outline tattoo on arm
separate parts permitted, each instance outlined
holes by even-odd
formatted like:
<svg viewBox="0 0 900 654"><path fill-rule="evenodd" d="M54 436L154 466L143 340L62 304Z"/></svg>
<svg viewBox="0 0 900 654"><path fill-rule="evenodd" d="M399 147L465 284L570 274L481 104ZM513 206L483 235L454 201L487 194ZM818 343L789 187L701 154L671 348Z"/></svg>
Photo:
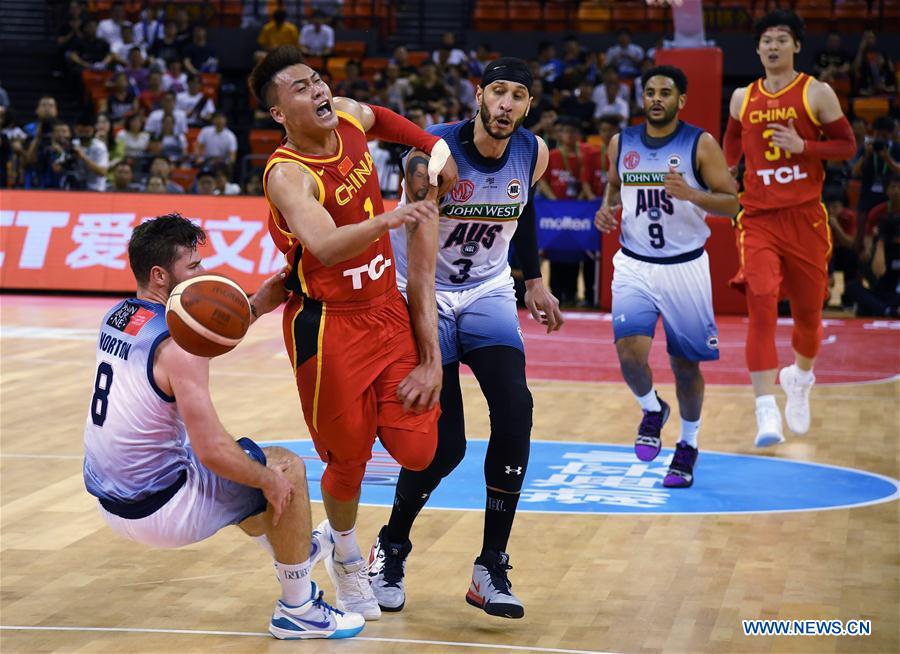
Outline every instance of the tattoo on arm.
<svg viewBox="0 0 900 654"><path fill-rule="evenodd" d="M428 176L427 172L428 164L428 157L417 154L410 157L407 163L406 180L406 189L409 200L414 201L420 201L425 199L428 191Z"/></svg>

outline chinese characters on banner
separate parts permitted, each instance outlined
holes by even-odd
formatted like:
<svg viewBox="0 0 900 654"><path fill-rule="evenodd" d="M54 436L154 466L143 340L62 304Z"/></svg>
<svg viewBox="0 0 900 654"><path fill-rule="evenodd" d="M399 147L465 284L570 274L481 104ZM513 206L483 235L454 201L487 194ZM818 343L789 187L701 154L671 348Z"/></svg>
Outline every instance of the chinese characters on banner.
<svg viewBox="0 0 900 654"><path fill-rule="evenodd" d="M163 214L177 212L199 224L207 232L207 243L200 248L205 269L229 276L251 293L264 279L284 266L284 258L274 245L267 228L268 206L262 197L121 194L113 193L81 193L50 191L5 191L0 191L0 288L133 292L134 281L128 266L127 245L133 228L142 221ZM394 208L388 201L386 209Z"/></svg>

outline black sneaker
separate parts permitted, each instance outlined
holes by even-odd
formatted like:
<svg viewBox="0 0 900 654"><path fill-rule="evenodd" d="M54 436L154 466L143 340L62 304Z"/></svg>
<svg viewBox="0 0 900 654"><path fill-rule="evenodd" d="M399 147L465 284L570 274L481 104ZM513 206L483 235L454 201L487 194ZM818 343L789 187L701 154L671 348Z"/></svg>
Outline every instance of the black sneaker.
<svg viewBox="0 0 900 654"><path fill-rule="evenodd" d="M475 560L473 574L469 589L466 595L466 601L471 605L482 609L487 613L494 616L517 619L524 617L524 607L522 603L511 591L511 583L508 578L507 571L513 568L508 564L509 558L508 553L489 550Z"/></svg>
<svg viewBox="0 0 900 654"><path fill-rule="evenodd" d="M693 469L695 465L699 454L699 450L684 442L678 442L676 445L674 456L663 482L664 486L670 488L687 488L691 486L694 480Z"/></svg>
<svg viewBox="0 0 900 654"><path fill-rule="evenodd" d="M638 430L638 435L635 441L635 452L638 459L648 462L654 460L658 455L661 449L661 431L670 414L670 406L656 395L661 407L659 411L654 412L643 410L643 417Z"/></svg>
<svg viewBox="0 0 900 654"><path fill-rule="evenodd" d="M381 609L387 612L396 612L401 610L405 604L404 576L406 560L413 546L409 540L402 544L396 544L388 542L386 525L381 529L377 538L370 551L368 562L368 576L373 593Z"/></svg>

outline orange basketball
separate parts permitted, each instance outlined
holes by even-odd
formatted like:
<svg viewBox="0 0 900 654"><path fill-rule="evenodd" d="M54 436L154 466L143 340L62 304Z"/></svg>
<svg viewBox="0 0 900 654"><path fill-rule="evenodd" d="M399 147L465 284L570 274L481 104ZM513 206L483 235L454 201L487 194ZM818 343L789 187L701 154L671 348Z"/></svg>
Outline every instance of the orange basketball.
<svg viewBox="0 0 900 654"><path fill-rule="evenodd" d="M166 311L166 321L171 336L180 347L197 356L214 357L228 352L240 342L246 333L251 321L250 303L248 297L237 283L221 275L205 273L181 283L174 288L168 300Z"/></svg>

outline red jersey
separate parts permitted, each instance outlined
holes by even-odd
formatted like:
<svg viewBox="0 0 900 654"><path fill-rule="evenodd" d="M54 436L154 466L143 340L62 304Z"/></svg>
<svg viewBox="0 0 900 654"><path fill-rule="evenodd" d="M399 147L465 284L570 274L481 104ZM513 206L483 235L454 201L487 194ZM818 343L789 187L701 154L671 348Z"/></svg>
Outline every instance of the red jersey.
<svg viewBox="0 0 900 654"><path fill-rule="evenodd" d="M268 176L274 166L282 164L297 165L303 168L318 182L318 200L328 212L338 227L368 220L384 211L380 187L372 156L368 150L366 134L359 122L348 114L338 111L339 125L335 130L338 143L336 154L325 156L312 156L299 153L282 144L268 159L263 176L263 188L270 208L269 231L277 247L285 254L287 263L292 269L286 284L287 288L323 302L356 302L374 299L397 287L390 239L387 235L375 240L362 254L329 267L324 265L294 237L286 221L269 197L267 190Z"/></svg>
<svg viewBox="0 0 900 654"><path fill-rule="evenodd" d="M602 151L587 144L579 143L578 149L565 157L559 148L554 149L549 152L548 164L544 177L550 186L557 199L574 199L580 194L582 182L586 182L593 190L596 195L602 195L605 184L605 167L604 162L605 156Z"/></svg>
<svg viewBox="0 0 900 654"><path fill-rule="evenodd" d="M745 161L744 190L741 201L747 215L820 201L824 177L824 168L820 159L806 153L794 154L784 151L772 143L770 123L788 124L791 119L800 137L806 140L818 140L821 134L820 123L812 113L808 100L808 88L814 79L801 72L788 86L776 93L765 91L762 77L747 87L740 113L742 132L742 149Z"/></svg>

